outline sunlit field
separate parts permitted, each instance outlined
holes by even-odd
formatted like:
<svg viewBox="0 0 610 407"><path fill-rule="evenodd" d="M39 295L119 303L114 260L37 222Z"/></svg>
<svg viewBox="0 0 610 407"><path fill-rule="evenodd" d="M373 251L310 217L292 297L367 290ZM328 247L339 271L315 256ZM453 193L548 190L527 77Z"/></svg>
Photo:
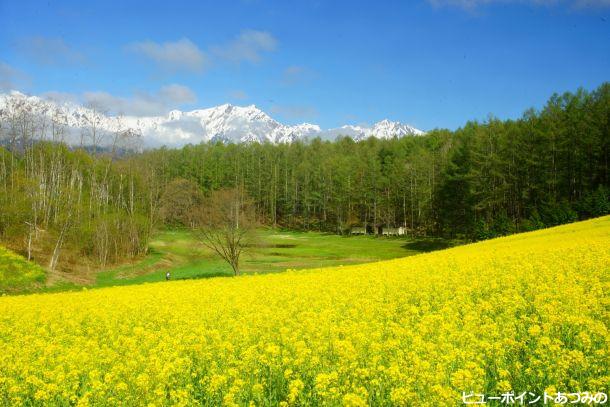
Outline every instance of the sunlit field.
<svg viewBox="0 0 610 407"><path fill-rule="evenodd" d="M423 252L441 249L459 243L443 239L401 237L343 236L328 233L285 231L269 229L259 229L254 233L245 249L241 264L242 274L261 274L275 272L282 272L286 270L356 264L409 256ZM149 255L138 261L98 273L94 285L99 286L109 286L164 281L166 272L170 272L172 280L192 279L222 276L232 276L233 272L228 264L216 255L213 251L202 244L193 231L186 229L171 229L158 232L150 243Z"/></svg>
<svg viewBox="0 0 610 407"><path fill-rule="evenodd" d="M508 391L555 394L559 392L608 392L610 381L610 216L587 221L384 262L232 278L166 282L65 293L0 298L0 403L4 405L347 405L402 405L425 406L461 405L464 391L496 396Z"/></svg>
<svg viewBox="0 0 610 407"><path fill-rule="evenodd" d="M149 244L148 254L116 266L91 268L81 265L70 271L50 273L35 263L36 258L31 262L0 245L0 294L14 294L79 290L84 286L90 288L147 283L165 281L169 271L171 280L183 280L234 276L229 265L201 242L194 231L187 229L168 229L157 232ZM341 236L329 233L289 231L259 228L251 237L241 260L242 274L262 274L280 272L290 269L318 268L332 266L357 264L404 257L453 246L462 242L455 240L420 237Z"/></svg>
<svg viewBox="0 0 610 407"><path fill-rule="evenodd" d="M1 246L0 247L0 294L7 293L17 292L21 290L30 289L41 286L45 279L45 275L44 271L40 266L28 261L21 256Z"/></svg>

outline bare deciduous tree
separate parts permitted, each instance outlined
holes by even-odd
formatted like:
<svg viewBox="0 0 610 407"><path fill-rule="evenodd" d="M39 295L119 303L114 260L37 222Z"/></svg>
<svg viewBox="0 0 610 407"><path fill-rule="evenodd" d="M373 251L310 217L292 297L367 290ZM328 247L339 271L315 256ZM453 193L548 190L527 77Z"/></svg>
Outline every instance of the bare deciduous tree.
<svg viewBox="0 0 610 407"><path fill-rule="evenodd" d="M240 274L240 259L254 230L254 218L252 209L249 201L238 188L220 190L212 192L209 198L204 202L204 206L201 211L201 216L199 232L201 242L212 250L230 265L236 276Z"/></svg>
<svg viewBox="0 0 610 407"><path fill-rule="evenodd" d="M82 124L88 129L87 133L81 134L81 148L84 147L83 142L83 138L85 134L90 138L91 146L93 150L93 155L97 154L97 148L102 142L103 132L99 130L106 112L97 102L91 102L87 104L88 113L82 116Z"/></svg>

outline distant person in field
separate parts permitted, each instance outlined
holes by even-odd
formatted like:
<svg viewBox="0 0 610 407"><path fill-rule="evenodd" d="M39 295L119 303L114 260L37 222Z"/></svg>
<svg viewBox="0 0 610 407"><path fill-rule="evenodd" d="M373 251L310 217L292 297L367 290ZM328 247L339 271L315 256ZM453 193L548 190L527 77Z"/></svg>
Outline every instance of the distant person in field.
<svg viewBox="0 0 610 407"><path fill-rule="evenodd" d="M171 276L169 271L168 271L165 276L167 281L171 280L170 279L170 275Z"/></svg>

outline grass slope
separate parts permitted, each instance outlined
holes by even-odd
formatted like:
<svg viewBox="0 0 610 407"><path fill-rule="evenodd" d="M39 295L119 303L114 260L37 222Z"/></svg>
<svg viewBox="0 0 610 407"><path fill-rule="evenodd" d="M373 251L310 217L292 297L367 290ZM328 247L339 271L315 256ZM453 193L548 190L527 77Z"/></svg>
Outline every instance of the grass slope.
<svg viewBox="0 0 610 407"><path fill-rule="evenodd" d="M0 298L0 404L9 405L249 405L449 406L462 405L462 391L498 396L505 392L526 393L525 404L544 394L609 391L610 376L610 216L584 222L467 245L431 253L375 263L231 278L169 282L66 293ZM502 405L491 400L487 405Z"/></svg>
<svg viewBox="0 0 610 407"><path fill-rule="evenodd" d="M0 293L8 293L19 292L24 290L31 289L42 284L45 280L45 272L41 267L29 261L6 248L0 246Z"/></svg>
<svg viewBox="0 0 610 407"><path fill-rule="evenodd" d="M363 263L408 256L449 246L450 242L432 239L420 239L416 240L393 238L377 238L370 236L358 236L346 237L323 233L264 230L258 230L254 243L248 247L243 256L241 264L243 274L259 274L284 271L288 269L312 268ZM217 257L213 252L202 245L189 230L167 230L158 234L150 244L150 254L144 259L135 263L99 273L95 286L99 287L165 281L165 272L170 271L173 280L204 278L233 275L229 265Z"/></svg>

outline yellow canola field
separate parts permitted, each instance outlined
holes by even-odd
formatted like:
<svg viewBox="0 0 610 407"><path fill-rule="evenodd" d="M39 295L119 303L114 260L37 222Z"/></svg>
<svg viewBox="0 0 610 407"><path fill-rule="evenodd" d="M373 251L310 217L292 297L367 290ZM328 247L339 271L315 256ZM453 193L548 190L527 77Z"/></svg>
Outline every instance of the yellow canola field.
<svg viewBox="0 0 610 407"><path fill-rule="evenodd" d="M65 293L0 298L0 403L7 405L407 405L420 406L462 405L462 391L495 395L512 390L516 392L609 392L610 382L610 216L597 219L407 258L370 264L258 276L163 283Z"/></svg>

